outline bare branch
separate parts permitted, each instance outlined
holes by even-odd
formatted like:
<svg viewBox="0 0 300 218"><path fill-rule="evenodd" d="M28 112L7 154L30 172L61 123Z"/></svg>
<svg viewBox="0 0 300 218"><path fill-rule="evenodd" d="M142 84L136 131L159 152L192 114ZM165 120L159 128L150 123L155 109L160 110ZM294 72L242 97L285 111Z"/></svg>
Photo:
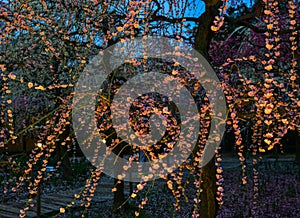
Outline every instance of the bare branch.
<svg viewBox="0 0 300 218"><path fill-rule="evenodd" d="M255 32L258 33L262 33L266 32L266 29L261 29L254 25L243 20L237 19L227 16L225 16L225 21L227 22L241 26L243 26L247 27L251 29Z"/></svg>
<svg viewBox="0 0 300 218"><path fill-rule="evenodd" d="M157 15L158 12L162 9L161 5L157 0L153 0L154 3L156 4L157 8L153 13L151 16L151 22L158 21L163 21L171 23L176 23L184 21L199 22L199 18L193 17L188 17L176 18L172 18L161 15Z"/></svg>
<svg viewBox="0 0 300 218"><path fill-rule="evenodd" d="M199 22L199 18L194 17L190 17L174 18L170 18L165 16L159 15L155 15L155 14L151 16L151 22L156 21L163 21L171 23L176 23L185 21L198 22Z"/></svg>
<svg viewBox="0 0 300 218"><path fill-rule="evenodd" d="M231 17L225 16L225 21L233 24L246 27L252 29L254 32L259 33L264 33L270 31L266 28L260 28L250 23L240 19L236 19ZM292 33L294 31L298 31L300 28L299 24L295 29L287 29L278 31L278 34L283 34Z"/></svg>

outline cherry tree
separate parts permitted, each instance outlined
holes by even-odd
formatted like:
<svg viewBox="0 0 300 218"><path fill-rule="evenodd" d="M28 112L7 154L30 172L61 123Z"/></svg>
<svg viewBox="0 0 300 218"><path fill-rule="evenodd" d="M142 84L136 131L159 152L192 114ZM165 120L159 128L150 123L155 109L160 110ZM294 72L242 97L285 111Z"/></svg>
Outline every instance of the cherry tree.
<svg viewBox="0 0 300 218"><path fill-rule="evenodd" d="M16 179L14 186L18 188L27 186L30 196L27 202L32 202L40 182L49 179L43 173L55 152L61 155L61 160L57 162L56 168L68 162L67 154L76 141L71 129L72 103L76 82L92 57L117 42L130 38L151 35L169 37L189 44L206 58L214 67L221 81L228 106L227 125L234 130L235 142L243 172L242 184L246 183L246 153L250 150L253 163L254 181L258 180L258 171L255 165L260 159L260 154L282 144L280 140L291 129L299 132L299 72L297 43L299 39L299 18L298 1L256 1L248 8L241 2L220 0L188 1L151 0L147 1L72 1L62 0L54 2L38 1L15 1L1 2L0 21L1 26L0 51L1 116L0 145L4 147L10 142L14 143L21 135L39 125L43 126L36 133L37 145L32 151L23 175ZM184 192L182 172L187 169L194 175L195 197L191 214L195 217L215 217L223 196L221 157L217 149L216 157L203 167L198 167L204 145L211 120L201 119L201 123L206 129L199 133L199 143L193 153L191 163L186 162L168 176L162 176L175 199L175 209L179 210L181 198ZM14 100L20 95L47 98L47 104L34 119L25 119L13 107ZM106 79L112 90L104 93L97 109L100 117L109 117L109 106L114 94L113 88L118 89L122 84L122 75ZM89 208L93 195L103 172L100 168L93 170L82 194L76 197L85 199L85 208ZM108 119L99 123L100 133L107 137L107 145L113 150L116 145L122 148L129 145L120 141ZM121 177L115 180L115 208L123 207L125 199ZM141 179L135 190L128 198L134 198L147 184L147 180ZM164 110L164 106L153 104L153 96L149 95L142 98L149 106ZM245 148L245 139L242 132L245 127L252 133L249 147ZM201 84L194 81L191 85L183 80L184 85L192 90L200 90ZM34 182L30 182L31 172L35 166L40 166ZM135 126L135 131L148 131L147 124L144 129ZM19 216L24 217L28 208L26 205ZM136 102L136 107L143 111L144 105ZM254 202L258 194L256 181L255 185ZM147 202L146 197L140 204L141 209ZM181 122L170 118L174 125ZM150 152L155 160L158 155L154 152ZM169 111L163 111L163 115L168 117ZM177 76L172 69L168 69L172 75ZM203 107L206 114L209 107ZM132 110L133 116L139 112ZM251 214L255 216L255 206ZM124 151L123 155L132 153ZM25 110L31 118L32 114ZM207 99L202 105L208 104ZM132 66L138 65L139 60ZM66 209L73 205L66 205Z"/></svg>

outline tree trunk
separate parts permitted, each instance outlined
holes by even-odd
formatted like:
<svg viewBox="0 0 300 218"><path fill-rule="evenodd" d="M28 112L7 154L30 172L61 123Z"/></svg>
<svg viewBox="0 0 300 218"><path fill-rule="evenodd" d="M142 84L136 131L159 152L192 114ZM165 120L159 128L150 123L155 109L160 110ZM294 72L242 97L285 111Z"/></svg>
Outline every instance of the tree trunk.
<svg viewBox="0 0 300 218"><path fill-rule="evenodd" d="M114 192L113 207L114 215L119 216L125 211L128 204L122 205L125 201L125 193L124 195L125 184L123 180L114 179L114 188L116 188L116 191ZM126 145L128 144L125 142L121 142L111 150L119 157L123 158L125 154L129 154L130 152L130 147ZM106 145L110 147L112 144L112 140L118 138L116 131L112 128L110 128L105 133L105 135L109 137L106 138ZM117 178L117 176L123 172L123 169L121 169L116 167L115 166L114 171L115 178ZM126 148L124 150L124 147L128 147ZM121 141L120 137L119 140Z"/></svg>
<svg viewBox="0 0 300 218"><path fill-rule="evenodd" d="M60 156L62 156L62 166L63 174L62 178L67 180L71 180L73 177L73 173L69 157L68 156L67 148L66 146L58 145L59 149Z"/></svg>
<svg viewBox="0 0 300 218"><path fill-rule="evenodd" d="M300 165L300 132L299 130L296 134L296 139L295 143L296 149L296 157L295 161Z"/></svg>
<svg viewBox="0 0 300 218"><path fill-rule="evenodd" d="M113 205L113 214L117 217L121 216L122 211L123 213L127 206L127 202L124 206L123 204L125 201L125 193L124 195L125 188L125 184L123 180L114 179L114 188L116 188L116 191L114 192ZM130 152L130 148L124 149L122 149L128 145L124 142L123 142L111 150L119 157L123 157L126 153ZM111 128L107 130L106 129L105 134L109 138L106 138L106 144L107 146L111 146L112 142L113 139L117 139L118 137L116 132L115 129ZM115 75L113 77L112 74L115 74L114 73L109 64L105 64L105 69L107 72L111 72L109 77L108 80L114 79ZM110 63L111 55L112 54L106 51L105 49L104 54L104 63ZM115 44L119 40L110 39L112 40L108 40L108 42L107 47L108 47ZM120 169L115 168L114 171L115 179L120 174L122 170ZM105 32L109 30L105 28L104 30ZM111 101L110 97L108 101ZM122 141L122 138L118 140Z"/></svg>
<svg viewBox="0 0 300 218"><path fill-rule="evenodd" d="M218 207L216 199L216 172L216 168L214 158L208 163L208 164L203 167L202 174L201 176L203 181L202 183L202 187L201 187L203 190L201 194L200 216L202 218L211 218L216 217L216 215Z"/></svg>
<svg viewBox="0 0 300 218"><path fill-rule="evenodd" d="M200 217L205 218L211 218L216 217L217 209L216 193L217 189L216 184L216 166L213 157L208 164L204 166L202 170L203 172L201 176L203 181L202 186L201 184L203 190L201 194ZM195 38L195 43L194 45L196 50L200 53L206 58L209 63L211 60L208 53L210 44L213 36L213 32L211 29L215 17L218 13L218 6L221 1L214 1L214 5L209 7L206 3L206 11L201 15L198 27Z"/></svg>
<svg viewBox="0 0 300 218"><path fill-rule="evenodd" d="M119 212L123 207L119 208L125 201L124 188L124 181L122 180L114 179L114 186L117 190L114 193L113 209L115 212Z"/></svg>
<svg viewBox="0 0 300 218"><path fill-rule="evenodd" d="M125 197L124 193L125 187L124 182L125 181L116 179L118 176L118 175L122 173L122 169L115 167L114 170L115 179L114 180L114 188L116 188L116 191L114 192L113 207L114 212L116 215L120 215L121 212L124 211L124 207L122 205L125 201ZM112 151L116 154L118 154L118 157L122 158L124 153L121 146L116 146L114 150L113 148ZM112 139L116 139L117 138L117 134L114 130L114 133L111 138L108 138L108 141L110 145Z"/></svg>

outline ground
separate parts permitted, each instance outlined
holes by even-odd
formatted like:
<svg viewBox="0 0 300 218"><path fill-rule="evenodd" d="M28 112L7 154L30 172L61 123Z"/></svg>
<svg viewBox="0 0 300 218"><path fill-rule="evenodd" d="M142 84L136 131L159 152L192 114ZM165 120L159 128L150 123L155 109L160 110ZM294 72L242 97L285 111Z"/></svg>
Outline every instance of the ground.
<svg viewBox="0 0 300 218"><path fill-rule="evenodd" d="M241 178L241 168L237 159L231 155L224 155L222 166L224 170L223 176L224 178L224 203L219 209L218 214L218 218L226 217L250 217L253 205L257 206L254 217L299 217L300 211L300 184L299 165L294 162L294 157L289 155L280 156L278 159L267 156L257 165L259 174L258 181L258 195L255 201L253 197L253 189L252 166L249 161L247 168L248 182L246 185L242 185ZM116 217L133 217L134 212L139 210L137 206L141 201L142 198L148 197L148 202L140 212L140 217L190 217L192 206L191 202L194 197L194 191L191 180L186 189L186 195L189 199L189 204L181 197L181 210L175 211L172 205L175 202L171 192L163 180L158 180L150 184L134 199L129 200L129 207L125 215L116 215ZM45 205L56 204L56 209L44 217L50 217L58 214L59 205L63 205L65 200L65 205L67 205L69 200L73 198L74 194L80 190L84 184L89 172L86 167L90 165L83 160L79 163L75 164L77 168L77 175L75 181L67 183L59 180L44 184L42 190L42 212ZM105 175L99 185L95 194L95 199L86 213L86 217L98 218L105 217L112 217L112 212L111 208L113 200L113 194L111 191L113 183L113 179ZM26 195L17 196L16 193L10 193L1 204L4 205L18 205ZM84 210L78 202L74 208L56 217L80 217ZM129 183L126 183L126 194L129 195ZM1 216L5 217L5 211L0 211ZM184 177L188 178L188 172ZM55 199L59 199L60 204ZM34 211L35 207L30 210Z"/></svg>

